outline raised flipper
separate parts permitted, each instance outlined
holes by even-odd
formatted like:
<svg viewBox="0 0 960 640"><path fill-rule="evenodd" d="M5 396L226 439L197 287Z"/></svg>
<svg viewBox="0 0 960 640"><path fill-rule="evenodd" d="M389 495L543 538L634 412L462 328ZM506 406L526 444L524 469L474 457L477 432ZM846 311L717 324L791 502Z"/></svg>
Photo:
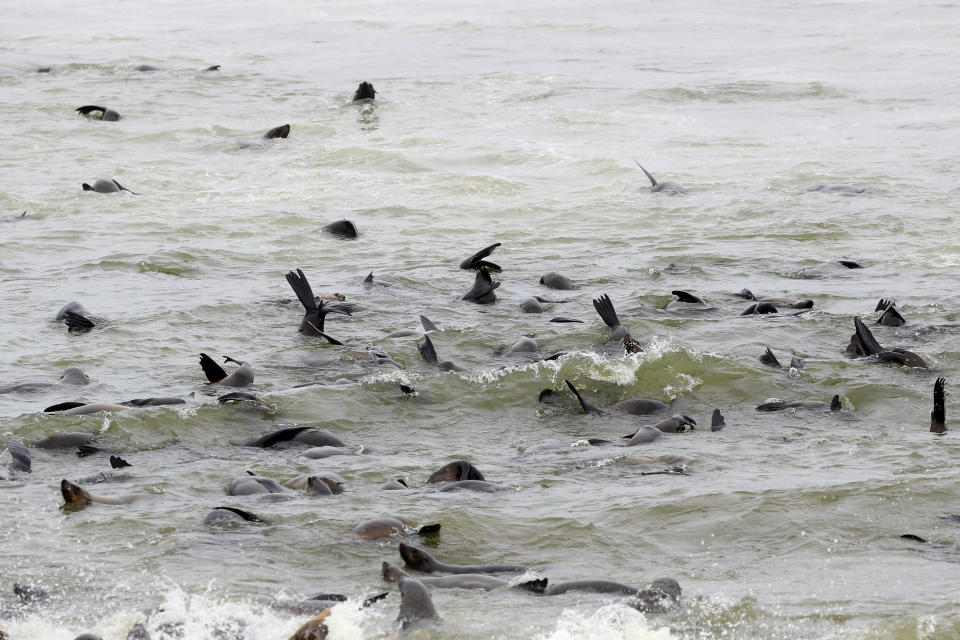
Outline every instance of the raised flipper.
<svg viewBox="0 0 960 640"><path fill-rule="evenodd" d="M122 191L125 190L135 195L138 195L138 193L131 190L123 186L117 181L114 179L112 179L112 182L116 185L118 189Z"/></svg>
<svg viewBox="0 0 960 640"><path fill-rule="evenodd" d="M636 158L634 158L635 162L638 166L643 171L646 176L650 181L653 188L656 188L659 184L652 174L649 173L639 162Z"/></svg>
<svg viewBox="0 0 960 640"><path fill-rule="evenodd" d="M267 524L269 523L252 513L238 508L222 506L219 506L214 508L217 509L229 511L239 516L245 521L260 524Z"/></svg>
<svg viewBox="0 0 960 640"><path fill-rule="evenodd" d="M482 249L471 256L463 260L460 264L460 268L468 270L484 268L498 272L502 270L500 266L482 259L490 256L497 247L502 245L498 242Z"/></svg>
<svg viewBox="0 0 960 640"><path fill-rule="evenodd" d="M462 300L473 301L481 301L493 293L495 289L499 287L501 283L493 281L486 267L480 267L473 285L470 290L461 297Z"/></svg>
<svg viewBox="0 0 960 640"><path fill-rule="evenodd" d="M859 342L859 344L867 356L879 354L885 350L877 341L870 331L858 317L854 317L855 331L855 335Z"/></svg>
<svg viewBox="0 0 960 640"><path fill-rule="evenodd" d="M281 429L261 437L249 440L243 444L246 446L253 446L263 448L267 448L281 442L285 442L293 440L301 433L311 428L307 426L300 426Z"/></svg>
<svg viewBox="0 0 960 640"><path fill-rule="evenodd" d="M679 302L691 303L696 304L703 304L703 300L698 297L691 294L687 292L683 291L675 290L677 291L671 291L672 295L677 296Z"/></svg>
<svg viewBox="0 0 960 640"><path fill-rule="evenodd" d="M423 327L424 331L428 332L433 331L441 331L431 320L424 316L420 314L420 320Z"/></svg>
<svg viewBox="0 0 960 640"><path fill-rule="evenodd" d="M307 313L314 313L318 311L317 303L309 283L302 271L298 268L295 274L292 270L285 275L286 279L301 303L304 307Z"/></svg>
<svg viewBox="0 0 960 640"><path fill-rule="evenodd" d="M68 326L68 331L79 332L86 332L91 330L96 324L88 318L68 309L64 314L63 322Z"/></svg>
<svg viewBox="0 0 960 640"><path fill-rule="evenodd" d="M615 328L621 325L619 319L610 299L607 294L602 294L601 296L593 300L593 304L597 312L608 327Z"/></svg>
<svg viewBox="0 0 960 640"><path fill-rule="evenodd" d="M425 342L417 344L418 350L424 360L429 364L436 365L438 362L438 357L434 346L428 335L424 335Z"/></svg>
<svg viewBox="0 0 960 640"><path fill-rule="evenodd" d="M931 414L931 422L930 431L934 433L943 433L947 431L945 424L945 379L941 377L936 380L934 387L934 405Z"/></svg>
<svg viewBox="0 0 960 640"><path fill-rule="evenodd" d="M895 301L891 299L880 299L874 311L883 311L891 306L895 305Z"/></svg>
<svg viewBox="0 0 960 640"><path fill-rule="evenodd" d="M109 459L110 464L112 469L116 469L128 467L131 467L132 465L122 458L118 456L111 455Z"/></svg>
<svg viewBox="0 0 960 640"><path fill-rule="evenodd" d="M323 337L325 339L331 344L343 347L344 343L334 338L320 330L314 323L309 321L305 319L304 321L314 330L319 337Z"/></svg>
<svg viewBox="0 0 960 640"><path fill-rule="evenodd" d="M725 426L725 421L718 407L717 409L714 409L711 419L711 432L720 431Z"/></svg>
<svg viewBox="0 0 960 640"><path fill-rule="evenodd" d="M906 322L904 318L894 304L891 304L886 307L884 311L876 322L884 326L898 327L904 325Z"/></svg>
<svg viewBox="0 0 960 640"><path fill-rule="evenodd" d="M78 402L65 402L53 405L46 408L44 410L45 413L49 413L69 410L70 409L81 407L86 405L88 403Z"/></svg>
<svg viewBox="0 0 960 640"><path fill-rule="evenodd" d="M290 124L285 124L271 129L262 136L266 139L287 138L290 131Z"/></svg>
<svg viewBox="0 0 960 640"><path fill-rule="evenodd" d="M565 379L564 381L577 398L582 408L585 413L600 413L603 411L598 407L591 404L585 400L583 398L579 392L570 381Z"/></svg>
<svg viewBox="0 0 960 640"><path fill-rule="evenodd" d="M840 411L842 407L840 400L839 395L834 395L831 400L830 405L830 410L835 412L836 411Z"/></svg>
<svg viewBox="0 0 960 640"><path fill-rule="evenodd" d="M200 364L207 378L210 383L217 383L227 377L225 370L215 361L206 354L201 352L200 357Z"/></svg>
<svg viewBox="0 0 960 640"><path fill-rule="evenodd" d="M783 370L781 365L769 347L767 347L764 353L759 356L759 361L765 365L770 366L778 370Z"/></svg>

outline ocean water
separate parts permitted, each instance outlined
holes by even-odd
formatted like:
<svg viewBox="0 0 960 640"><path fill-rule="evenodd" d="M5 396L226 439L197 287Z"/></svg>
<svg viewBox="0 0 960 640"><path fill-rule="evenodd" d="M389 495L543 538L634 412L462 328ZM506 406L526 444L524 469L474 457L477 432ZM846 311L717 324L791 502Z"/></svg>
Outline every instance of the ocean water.
<svg viewBox="0 0 960 640"><path fill-rule="evenodd" d="M957 4L884 2L599 3L171 2L149 7L10 1L0 25L0 219L0 241L0 384L56 380L66 365L82 366L92 384L0 395L0 435L29 444L58 431L90 431L104 454L32 449L33 472L0 482L0 628L13 639L70 640L85 631L121 640L138 620L157 638L286 640L308 617L286 606L321 591L350 596L329 618L331 638L959 638L960 613L960 478L957 436L929 434L933 382L942 375L950 392L959 370L958 211ZM433 591L441 624L402 634L395 624L400 596L378 576L381 561L399 563L398 538L370 543L343 535L355 523L385 514L443 526L435 539L404 538L449 563L519 562L552 582L597 578L640 586L669 575L684 589L677 608L646 617L612 596L588 594L540 597L515 591ZM659 418L582 414L564 379L599 406L640 395L665 400L697 422L696 429L632 448L589 447L587 438L615 439ZM274 412L219 405L197 362L200 352L250 361L256 373L251 388ZM339 496L228 497L226 485L249 470L283 481L304 473L334 471L349 483ZM297 332L302 312L283 275L302 268L318 295L340 292L358 311L326 319L328 332L349 344L340 348ZM292 425L327 428L360 454L310 461L297 446L261 450L238 445L249 437ZM921 353L931 369L905 369L844 355L858 315L882 342ZM58 482L108 471L110 453L132 463L87 489L96 495L149 494L130 505L64 509ZM425 481L441 464L467 458L507 493L441 493ZM495 241L499 302L483 307L459 300L474 279L459 261ZM77 416L43 415L43 408L63 401L114 402L152 396L186 396L184 405ZM394 329L417 329L423 313L444 330L430 335L439 353L465 370L442 373L419 359L418 336L385 338ZM761 295L813 299L809 313L743 317L742 287ZM625 356L593 309L592 300L605 292L645 352ZM249 509L271 524L224 532L203 527L203 514L219 505ZM103 321L91 333L73 334L52 318L74 299ZM837 393L842 411L757 412L765 400L828 400ZM898 329L874 325L879 298L894 299L909 323ZM676 289L701 296L711 311L664 312ZM756 359L768 345L785 364L794 354L807 362L802 372L776 372ZM523 335L533 335L551 361L500 352ZM49 601L24 607L11 592L14 581L45 588ZM687 195L653 193L635 158L659 179L683 183ZM323 225L346 217L361 233L349 242L321 232ZM110 177L137 193L91 194L79 186ZM110 107L124 118L100 122L75 113L86 103ZM523 314L518 303L531 294L559 300L541 314ZM569 276L578 288L552 292L538 282L550 270ZM379 90L374 104L349 104L361 80ZM808 269L841 258L857 260L864 269ZM264 131L287 122L289 139L263 141ZM409 491L379 491L389 477L406 477ZM807 191L823 183L852 185L863 192ZM709 431L714 407L727 417L723 431ZM359 601L383 590L392 595L367 609ZM403 369L377 361L370 350L386 351ZM537 402L546 387L559 393L555 405ZM520 453L547 440L561 448ZM560 314L583 324L548 323Z"/></svg>

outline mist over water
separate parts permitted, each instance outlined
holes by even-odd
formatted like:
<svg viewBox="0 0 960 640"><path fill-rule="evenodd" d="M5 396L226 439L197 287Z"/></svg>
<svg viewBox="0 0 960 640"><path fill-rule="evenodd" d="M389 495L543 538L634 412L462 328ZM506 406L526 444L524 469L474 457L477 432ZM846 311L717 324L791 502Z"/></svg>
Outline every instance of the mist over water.
<svg viewBox="0 0 960 640"><path fill-rule="evenodd" d="M957 7L948 3L839 2L521 3L509 7L432 2L172 2L149 7L14 1L6 4L0 31L0 219L0 242L0 387L23 381L55 382L67 365L81 366L92 378L89 386L0 395L0 435L29 443L60 431L93 431L101 455L31 448L33 472L0 483L0 628L13 639L70 640L85 630L120 640L141 620L155 637L286 639L309 617L282 607L321 592L349 595L328 620L332 638L397 637L398 592L379 578L380 562L399 563L396 539L370 543L343 534L362 519L391 515L443 527L434 543L409 538L446 563L524 563L553 582L602 578L639 586L669 575L684 588L679 607L646 617L609 595L433 590L441 626L414 631L417 638L960 638L960 526L943 516L960 513L952 400L947 398L947 435L929 434L934 379L959 380L958 208ZM601 407L638 395L660 399L697 420L696 430L627 449L589 447L587 438L615 440L658 418L583 415L564 379ZM227 483L249 471L283 481L304 473L334 471L350 483L344 494L323 498L298 493L283 501L226 496ZM299 266L319 296L337 292L361 307L353 316L327 316L327 332L351 344L343 349L296 332L303 313L283 275ZM196 360L202 352L251 362L255 392L277 412L219 405ZM245 439L293 424L327 429L362 454L310 460L300 447L240 448ZM109 470L108 454L120 454L133 465L86 489L97 495L149 494L131 505L63 509L58 484ZM858 315L882 343L920 353L931 370L906 369L844 356ZM484 307L457 300L474 282L459 261L495 241L499 302ZM507 493L438 492L425 479L454 459L468 459ZM43 408L63 401L116 402L152 396L187 396L187 404L84 416L43 415ZM814 300L808 313L743 318L741 291ZM430 334L438 353L466 370L440 373L420 360L416 336L386 339L396 329L418 329L421 313L445 330ZM605 292L645 352L624 357L590 302ZM222 533L202 526L204 513L221 504L251 510L271 524ZM88 334L71 334L53 315L75 299L103 322ZM829 400L838 393L842 411L756 412L766 400ZM674 290L690 291L716 309L704 312L664 313ZM568 352L554 362L498 352L530 334L545 353ZM874 324L877 300L894 299L909 323L897 329ZM50 603L23 609L11 592L14 581L48 590ZM654 194L634 158L658 178L684 184L687 195ZM803 372L777 372L756 360L768 345L782 362L805 358ZM80 184L113 178L139 195L84 193ZM344 217L357 223L361 237L347 242L319 230ZM89 103L117 110L118 122L92 121L74 110ZM531 294L559 300L542 314L523 314L517 305ZM554 292L537 283L550 270L569 276L578 288ZM866 267L811 275L803 270L842 257ZM377 87L375 103L348 104L361 80ZM389 477L407 478L409 491L378 491ZM267 129L290 123L289 139L262 140ZM864 191L807 191L816 184L847 184ZM719 406L728 426L711 433L710 413ZM366 610L359 600L384 590L392 595ZM403 369L376 360L370 347L387 352ZM558 404L536 402L545 387L558 392ZM564 447L521 454L548 439ZM642 474L680 466L690 475ZM548 323L554 315L581 319L583 324Z"/></svg>

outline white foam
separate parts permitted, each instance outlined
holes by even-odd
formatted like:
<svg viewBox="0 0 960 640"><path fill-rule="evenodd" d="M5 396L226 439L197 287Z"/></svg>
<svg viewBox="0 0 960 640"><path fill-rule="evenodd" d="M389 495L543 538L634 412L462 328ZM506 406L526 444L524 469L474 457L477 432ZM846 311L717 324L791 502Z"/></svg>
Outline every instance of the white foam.
<svg viewBox="0 0 960 640"><path fill-rule="evenodd" d="M611 604L602 607L591 615L572 609L564 609L558 619L554 630L547 635L538 636L537 640L668 640L673 638L668 627L654 628L650 626L644 614L633 608L622 604Z"/></svg>

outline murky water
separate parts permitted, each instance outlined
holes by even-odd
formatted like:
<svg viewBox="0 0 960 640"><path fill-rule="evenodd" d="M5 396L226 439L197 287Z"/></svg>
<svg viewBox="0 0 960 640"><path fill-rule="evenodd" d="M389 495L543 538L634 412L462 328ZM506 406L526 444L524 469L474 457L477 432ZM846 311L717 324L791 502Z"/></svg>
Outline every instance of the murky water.
<svg viewBox="0 0 960 640"><path fill-rule="evenodd" d="M0 627L14 639L71 639L85 630L119 640L140 619L155 637L285 639L307 618L281 606L322 591L358 598L336 609L329 625L334 638L395 636L399 597L378 575L381 561L400 562L396 541L363 542L343 535L356 522L386 514L443 526L428 550L447 563L521 563L554 582L599 577L640 586L665 575L679 580L684 596L674 611L646 618L614 597L584 593L544 598L515 591L433 591L442 624L408 635L444 638L960 638L960 526L942 516L960 513L957 437L928 433L934 379L959 380L958 210L957 5L861 2L709 4L544 3L511 7L422 2L183 3L121 8L96 1L73 5L9 2L0 29L0 123L4 136L0 216L28 215L0 223L1 383L55 381L68 364L83 367L92 384L0 395L1 435L30 443L58 431L93 431L102 454L33 449L33 473L0 483ZM586 438L614 439L656 419L582 415L564 378L601 406L639 395L665 400L697 421L697 430L628 449L588 447ZM350 483L344 494L325 498L294 494L284 502L225 495L225 485L250 470L282 481L307 472L336 471ZM350 346L336 347L297 332L302 312L283 276L299 266L319 294L338 292L361 308L352 316L328 316L327 330ZM200 352L249 360L256 371L253 391L279 413L219 405L196 360ZM264 450L237 446L246 439L290 424L326 428L363 454L310 461L299 446ZM88 488L94 495L150 494L132 505L63 510L58 482L109 470L108 454L119 454L133 465ZM932 368L907 370L844 356L857 315L883 343L919 352ZM463 457L510 492L496 494L441 493L425 482L435 468ZM499 302L489 307L458 301L474 279L458 262L495 241ZM167 395L187 397L187 404L84 416L43 415L42 408L63 401L108 402ZM733 295L745 286L759 295L811 298L815 307L801 315L739 317L749 303ZM386 339L397 328L417 329L423 313L445 330L431 335L438 354L466 371L441 373L421 361L415 336ZM645 352L624 357L590 303L605 292ZM249 509L272 523L229 533L204 528L202 516L219 504ZM762 413L754 408L767 399L828 401L836 393L843 411ZM89 334L71 334L52 317L74 299L103 321ZM555 362L497 353L524 334L535 335L544 354L568 352ZM714 310L673 314L662 311L675 289L701 296ZM894 298L909 323L899 329L873 325L878 299ZM18 607L11 583L38 584L51 594L45 605ZM756 359L769 345L781 360L805 358L803 373L776 372ZM688 195L653 194L634 157L660 179L681 182ZM801 270L843 256L867 267L799 278ZM73 111L86 103L110 107L124 116L118 123L89 120ZM361 237L347 242L319 231L342 217L356 221ZM564 299L541 314L523 314L517 305L530 294ZM537 284L549 270L569 275L578 288L558 293ZM83 192L98 177L113 178L139 195ZM347 104L364 79L379 91L375 104ZM553 438L565 448L521 456L520 450ZM289 139L261 141L265 130L289 122ZM863 193L806 190L818 183L854 185ZM408 480L409 491L379 491L387 477ZM385 590L394 594L366 610L358 599ZM711 433L710 413L719 406L728 427ZM376 361L370 348L386 351L403 369ZM558 391L559 404L537 403L543 388ZM690 475L643 475L681 465ZM548 323L557 314L584 324Z"/></svg>

